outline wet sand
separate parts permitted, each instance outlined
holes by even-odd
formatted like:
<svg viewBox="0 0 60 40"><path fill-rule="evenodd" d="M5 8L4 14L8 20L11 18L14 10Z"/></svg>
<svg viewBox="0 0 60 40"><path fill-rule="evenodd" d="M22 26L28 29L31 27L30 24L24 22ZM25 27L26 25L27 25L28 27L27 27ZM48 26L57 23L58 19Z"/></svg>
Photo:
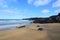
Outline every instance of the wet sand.
<svg viewBox="0 0 60 40"><path fill-rule="evenodd" d="M60 24L58 23L54 23L52 24L30 24L23 28L18 28L15 30L6 30L0 31L0 40L60 40L60 31L59 33L60 29ZM39 28L43 28L43 30L41 31L37 29ZM37 25L41 26L39 27L37 27Z"/></svg>

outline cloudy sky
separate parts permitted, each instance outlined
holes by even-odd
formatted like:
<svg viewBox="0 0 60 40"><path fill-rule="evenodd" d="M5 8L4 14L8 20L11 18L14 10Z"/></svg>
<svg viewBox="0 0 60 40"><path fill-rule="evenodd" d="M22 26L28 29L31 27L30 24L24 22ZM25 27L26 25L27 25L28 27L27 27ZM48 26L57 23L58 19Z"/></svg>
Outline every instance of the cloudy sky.
<svg viewBox="0 0 60 40"><path fill-rule="evenodd" d="M0 0L0 19L20 19L24 18L37 17L48 17L52 15L57 15L60 11L60 0Z"/></svg>

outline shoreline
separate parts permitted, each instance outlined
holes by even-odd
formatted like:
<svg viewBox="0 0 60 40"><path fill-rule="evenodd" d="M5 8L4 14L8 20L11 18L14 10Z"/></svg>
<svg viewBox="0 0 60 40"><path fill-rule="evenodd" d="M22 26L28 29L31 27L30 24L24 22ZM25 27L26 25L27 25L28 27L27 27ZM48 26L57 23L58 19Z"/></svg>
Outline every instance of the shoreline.
<svg viewBox="0 0 60 40"><path fill-rule="evenodd" d="M17 25L17 26L12 26L7 28L0 28L0 32L1 30L11 30L11 29L17 29L18 27L21 27L21 26L26 26L31 24L38 24L38 25L55 25L56 26L56 25L59 25L60 23L47 23L45 24L44 22L43 24L39 24L39 23L30 23L30 24L26 24L26 25ZM57 24L55 25L55 24ZM3 26L4 26L4 25ZM17 27L17 28L16 27Z"/></svg>
<svg viewBox="0 0 60 40"><path fill-rule="evenodd" d="M59 33L60 29L60 24L57 23L56 25L56 23L52 24L39 24L31 23L33 24L25 25L27 26L22 28L18 28L15 30L8 30L0 31L0 40L54 40L52 39L56 40L54 39L59 40L60 40L60 31ZM44 29L41 31L37 29L42 28ZM40 25L39 26L39 27L36 26Z"/></svg>

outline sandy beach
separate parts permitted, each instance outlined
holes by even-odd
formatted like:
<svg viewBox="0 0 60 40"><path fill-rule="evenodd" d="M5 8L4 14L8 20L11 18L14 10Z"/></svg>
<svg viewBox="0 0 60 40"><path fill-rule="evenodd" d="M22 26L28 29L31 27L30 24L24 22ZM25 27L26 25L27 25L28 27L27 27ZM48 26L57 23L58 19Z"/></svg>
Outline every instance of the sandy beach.
<svg viewBox="0 0 60 40"><path fill-rule="evenodd" d="M60 23L54 23L44 24L37 24L31 23L33 24L26 25L26 27L22 28L18 28L14 30L6 30L0 31L0 40L60 40ZM38 28L42 28L44 29L40 31L39 29L38 31ZM37 27L37 25L41 26L39 27Z"/></svg>

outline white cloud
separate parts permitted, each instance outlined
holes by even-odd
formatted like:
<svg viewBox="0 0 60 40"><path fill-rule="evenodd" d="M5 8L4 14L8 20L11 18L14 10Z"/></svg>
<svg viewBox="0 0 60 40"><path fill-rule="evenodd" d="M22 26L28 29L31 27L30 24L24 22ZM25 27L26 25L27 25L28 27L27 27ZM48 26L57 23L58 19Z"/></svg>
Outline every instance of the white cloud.
<svg viewBox="0 0 60 40"><path fill-rule="evenodd" d="M4 7L2 8L8 7L8 6L5 0L0 0L0 7Z"/></svg>
<svg viewBox="0 0 60 40"><path fill-rule="evenodd" d="M20 14L20 10L12 10L7 9L3 10L0 10L0 14Z"/></svg>
<svg viewBox="0 0 60 40"><path fill-rule="evenodd" d="M57 0L54 4L53 2L53 7L60 7L60 0Z"/></svg>
<svg viewBox="0 0 60 40"><path fill-rule="evenodd" d="M50 12L48 9L44 9L44 11L43 9L41 13L46 14Z"/></svg>
<svg viewBox="0 0 60 40"><path fill-rule="evenodd" d="M31 4L33 1L34 0L28 0L28 4Z"/></svg>
<svg viewBox="0 0 60 40"><path fill-rule="evenodd" d="M36 0L34 3L35 6L41 6L46 5L52 1L50 0Z"/></svg>
<svg viewBox="0 0 60 40"><path fill-rule="evenodd" d="M8 8L9 3L13 2L16 3L17 3L17 0L0 0L0 7L3 8Z"/></svg>
<svg viewBox="0 0 60 40"><path fill-rule="evenodd" d="M27 14L29 12L28 9L24 9L22 10L16 8L14 9L4 9L0 10L0 14L10 14L21 15L19 16Z"/></svg>
<svg viewBox="0 0 60 40"><path fill-rule="evenodd" d="M41 6L49 4L51 1L52 0L28 0L28 3L31 4L32 2L33 5L39 7L37 6Z"/></svg>
<svg viewBox="0 0 60 40"><path fill-rule="evenodd" d="M28 16L28 13L30 13L27 9L21 10L16 8L14 9L4 9L0 10L0 18L3 18L1 19L6 18L4 19L8 18L12 18L15 19L13 18L17 19L21 17L22 18L28 17L25 15L27 14Z"/></svg>
<svg viewBox="0 0 60 40"><path fill-rule="evenodd" d="M0 10L0 19L8 19L6 18L11 19L11 18L14 19L19 19L17 18L21 17L21 13L20 10L19 10L15 9L17 10L9 9L5 9L3 10L4 9Z"/></svg>

